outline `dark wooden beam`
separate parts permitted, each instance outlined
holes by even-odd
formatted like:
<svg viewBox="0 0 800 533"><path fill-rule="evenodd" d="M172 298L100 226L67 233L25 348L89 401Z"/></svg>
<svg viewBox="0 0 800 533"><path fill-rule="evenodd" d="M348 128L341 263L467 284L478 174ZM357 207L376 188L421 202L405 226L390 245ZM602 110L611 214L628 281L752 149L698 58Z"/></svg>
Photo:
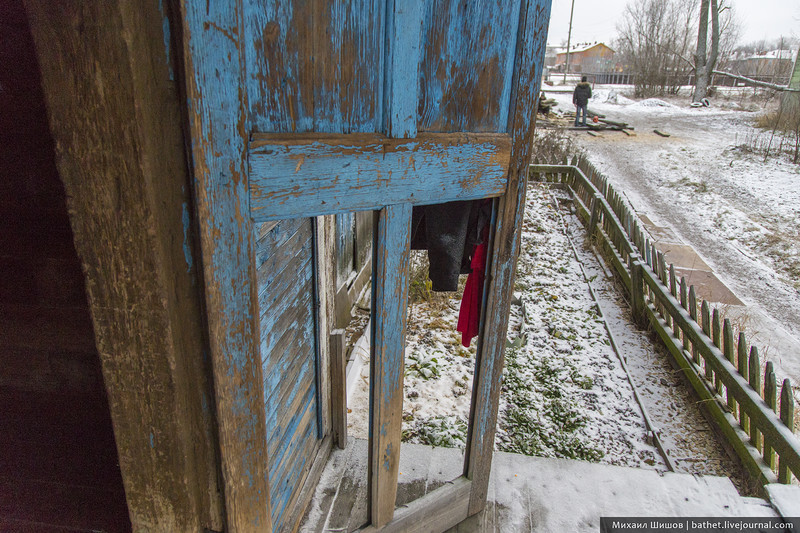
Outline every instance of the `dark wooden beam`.
<svg viewBox="0 0 800 533"><path fill-rule="evenodd" d="M25 1L30 25L35 40L60 176L65 186L76 248L83 264L97 347L100 356L133 531L201 531L223 529L211 386L206 359L190 185L181 128L180 105L170 57L170 34L163 29L169 15L157 0L129 1L37 2Z"/></svg>

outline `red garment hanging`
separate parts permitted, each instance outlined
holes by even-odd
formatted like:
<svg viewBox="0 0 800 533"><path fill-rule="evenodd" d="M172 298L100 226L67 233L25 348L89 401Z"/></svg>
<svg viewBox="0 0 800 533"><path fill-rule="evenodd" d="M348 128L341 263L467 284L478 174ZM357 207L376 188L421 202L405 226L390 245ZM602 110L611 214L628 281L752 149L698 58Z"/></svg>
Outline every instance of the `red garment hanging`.
<svg viewBox="0 0 800 533"><path fill-rule="evenodd" d="M471 263L472 272L468 275L460 307L457 331L462 332L462 343L463 347L469 347L472 338L478 335L479 331L481 308L485 276L486 256L486 238L483 242L475 247Z"/></svg>

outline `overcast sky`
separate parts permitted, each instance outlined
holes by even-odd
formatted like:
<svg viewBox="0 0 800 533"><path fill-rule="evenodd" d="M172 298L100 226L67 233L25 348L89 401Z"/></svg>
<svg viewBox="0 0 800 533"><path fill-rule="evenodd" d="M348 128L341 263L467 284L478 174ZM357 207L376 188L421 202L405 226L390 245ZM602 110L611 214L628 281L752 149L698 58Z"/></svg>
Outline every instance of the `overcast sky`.
<svg viewBox="0 0 800 533"><path fill-rule="evenodd" d="M782 35L800 37L800 0L730 0L742 27L741 42L745 43L763 39L773 39ZM615 36L617 22L621 17L626 4L640 0L574 0L575 6L573 21L572 42L611 41ZM548 44L559 45L566 40L568 35L571 0L552 0L552 9L548 40Z"/></svg>

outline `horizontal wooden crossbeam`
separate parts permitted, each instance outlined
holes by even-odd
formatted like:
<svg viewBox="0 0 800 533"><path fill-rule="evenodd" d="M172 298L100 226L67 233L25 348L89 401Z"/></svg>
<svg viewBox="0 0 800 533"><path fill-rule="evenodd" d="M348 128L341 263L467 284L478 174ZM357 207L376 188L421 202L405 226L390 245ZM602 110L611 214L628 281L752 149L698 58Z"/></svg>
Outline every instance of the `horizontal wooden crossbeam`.
<svg viewBox="0 0 800 533"><path fill-rule="evenodd" d="M410 139L393 139L377 134L304 134L298 135L254 134L249 147L250 216L257 222L302 216L307 217L350 211L373 210L396 204L432 204L500 196L505 192L510 155L510 140L507 134L445 134L429 133Z"/></svg>

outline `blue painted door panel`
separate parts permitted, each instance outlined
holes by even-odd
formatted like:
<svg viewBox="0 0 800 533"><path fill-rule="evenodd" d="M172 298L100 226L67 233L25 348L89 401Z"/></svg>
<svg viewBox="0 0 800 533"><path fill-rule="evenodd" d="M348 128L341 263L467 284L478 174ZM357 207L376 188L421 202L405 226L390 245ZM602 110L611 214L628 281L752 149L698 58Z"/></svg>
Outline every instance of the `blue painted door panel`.
<svg viewBox="0 0 800 533"><path fill-rule="evenodd" d="M466 2L462 0L426 0L421 42L418 130L432 132L507 132L515 53L509 53L517 48L519 17L521 0L483 0Z"/></svg>
<svg viewBox="0 0 800 533"><path fill-rule="evenodd" d="M245 10L247 89L253 131L268 133L337 132L373 132L379 130L382 119L383 81L383 53L385 0L357 0L326 2L311 2L307 0L245 0Z"/></svg>
<svg viewBox="0 0 800 533"><path fill-rule="evenodd" d="M285 514L313 460L313 452L318 439L317 413L316 348L315 328L313 226L310 218L300 218L257 225L256 264L258 276L258 295L260 319L260 349L263 369L270 493L273 527L278 531L286 518Z"/></svg>

